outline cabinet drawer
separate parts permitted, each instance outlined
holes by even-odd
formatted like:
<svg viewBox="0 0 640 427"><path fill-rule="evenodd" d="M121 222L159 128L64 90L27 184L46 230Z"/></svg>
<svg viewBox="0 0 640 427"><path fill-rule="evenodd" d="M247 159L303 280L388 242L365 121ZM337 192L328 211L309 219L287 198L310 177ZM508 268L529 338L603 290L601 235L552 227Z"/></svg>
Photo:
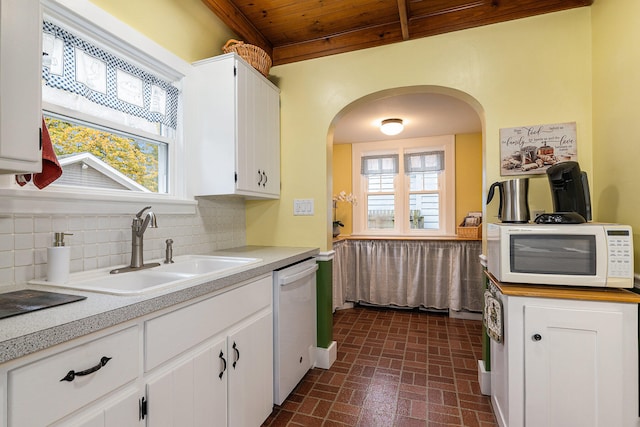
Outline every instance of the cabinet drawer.
<svg viewBox="0 0 640 427"><path fill-rule="evenodd" d="M217 334L254 313L272 304L272 279L270 275L243 286L145 322L145 372L150 370L188 349Z"/></svg>
<svg viewBox="0 0 640 427"><path fill-rule="evenodd" d="M134 326L130 328L67 350L13 370L8 373L8 407L10 427L33 426L44 426L84 406L102 396L136 378L139 371L139 337L138 328ZM76 373L72 381L63 380L71 371ZM111 357L106 363L100 363L104 357Z"/></svg>

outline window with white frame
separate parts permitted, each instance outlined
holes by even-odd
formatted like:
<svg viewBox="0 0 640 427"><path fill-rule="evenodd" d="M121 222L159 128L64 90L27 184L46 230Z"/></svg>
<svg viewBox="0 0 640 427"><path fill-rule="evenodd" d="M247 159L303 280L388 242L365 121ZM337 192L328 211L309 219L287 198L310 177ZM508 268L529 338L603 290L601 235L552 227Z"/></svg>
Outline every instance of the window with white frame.
<svg viewBox="0 0 640 427"><path fill-rule="evenodd" d="M454 135L435 137L353 144L353 189L360 203L354 207L354 234L369 235L412 235L419 236L455 234L455 144Z"/></svg>
<svg viewBox="0 0 640 427"><path fill-rule="evenodd" d="M112 51L89 37L45 17L43 24L43 70L42 83L43 113L55 153L63 170L63 176L53 184L79 190L84 188L164 194L168 194L170 186L169 165L177 128L179 88L165 78L158 77L163 70L148 70L136 64L134 58Z"/></svg>

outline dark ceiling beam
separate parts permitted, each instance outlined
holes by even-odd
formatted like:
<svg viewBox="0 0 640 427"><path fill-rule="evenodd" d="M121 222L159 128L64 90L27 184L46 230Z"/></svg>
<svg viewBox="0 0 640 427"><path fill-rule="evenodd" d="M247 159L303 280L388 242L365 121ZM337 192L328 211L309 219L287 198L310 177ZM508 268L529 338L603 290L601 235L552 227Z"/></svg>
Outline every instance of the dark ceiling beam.
<svg viewBox="0 0 640 427"><path fill-rule="evenodd" d="M232 2L225 0L202 0L204 4L212 10L233 32L237 34L241 41L258 46L263 49L271 56L273 53L273 48L271 44L239 10Z"/></svg>
<svg viewBox="0 0 640 427"><path fill-rule="evenodd" d="M472 28L494 23L518 19L555 11L590 5L594 0L565 0L561 2L554 0L529 0L528 7L513 7L508 3L498 0L476 0L458 7L452 8L421 16L412 16L408 21L408 31L410 39L414 39L436 35L454 31ZM394 43L405 40L402 29L398 29L397 22L378 26L366 28L287 45L275 46L273 50L273 65L279 65Z"/></svg>
<svg viewBox="0 0 640 427"><path fill-rule="evenodd" d="M525 0L525 3L515 4L502 0L478 0L453 8L441 10L420 16L412 16L409 22L409 27L412 39L425 37L492 24L510 21L573 8L587 6L591 4L594 0L564 0L560 2L556 0Z"/></svg>
<svg viewBox="0 0 640 427"><path fill-rule="evenodd" d="M471 0L465 2L454 2L452 7L439 9L427 8L423 14L418 9L410 12L407 0L397 0L400 24L396 21L365 28L317 37L313 39L273 46L241 12L230 0L202 0L222 21L244 41L261 47L271 56L274 66L368 48L460 30L537 15L571 8L591 5L594 0Z"/></svg>
<svg viewBox="0 0 640 427"><path fill-rule="evenodd" d="M307 41L274 47L272 59L274 66L304 60L379 46L402 41L402 34L397 22L373 27L351 31L346 33L338 34Z"/></svg>
<svg viewBox="0 0 640 427"><path fill-rule="evenodd" d="M397 0L398 7L401 27L402 37L403 40L408 40L409 38L408 16L406 0Z"/></svg>

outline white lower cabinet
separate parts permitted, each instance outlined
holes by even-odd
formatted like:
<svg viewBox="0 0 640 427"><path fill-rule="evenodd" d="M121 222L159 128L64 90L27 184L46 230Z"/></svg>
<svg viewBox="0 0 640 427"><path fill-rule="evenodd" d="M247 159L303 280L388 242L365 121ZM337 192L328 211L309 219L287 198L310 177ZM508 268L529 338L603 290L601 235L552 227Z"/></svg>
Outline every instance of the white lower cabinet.
<svg viewBox="0 0 640 427"><path fill-rule="evenodd" d="M7 380L8 386L8 425L12 427L35 426L48 426L84 407L102 408L102 412L110 412L108 408L103 406L102 398L137 379L140 371L139 360L139 328L134 326L60 352L9 371ZM133 414L133 422L124 425L136 425L137 417L137 409ZM133 398L131 406L137 407L137 399Z"/></svg>
<svg viewBox="0 0 640 427"><path fill-rule="evenodd" d="M67 420L52 425L56 427L140 427L144 426L144 422L139 415L137 418L134 414L139 413L141 392L136 388L118 394L115 398L111 398L92 406L98 406L98 408Z"/></svg>
<svg viewBox="0 0 640 427"><path fill-rule="evenodd" d="M228 410L228 423L229 427L254 426L259 426L271 413L273 406L273 322L271 313L262 316L246 326L235 330L227 339L227 349L230 356L230 365L228 369L228 391L229 395Z"/></svg>
<svg viewBox="0 0 640 427"><path fill-rule="evenodd" d="M500 426L517 427L523 426L532 427L639 426L638 407L638 304L629 303L511 296L500 294L504 316L504 343L491 342L491 377L492 403Z"/></svg>
<svg viewBox="0 0 640 427"><path fill-rule="evenodd" d="M273 402L273 350L272 277L270 273L257 279L238 284L215 296L207 297L134 320L120 326L0 365L0 427L160 427L164 426L183 427L257 427L271 414Z"/></svg>
<svg viewBox="0 0 640 427"><path fill-rule="evenodd" d="M148 381L146 387L148 403L148 426L156 427L167 426L226 426L227 388L227 376L225 371L226 359L226 340L215 343L184 358L180 358L178 362L167 369L163 369L160 375Z"/></svg>
<svg viewBox="0 0 640 427"><path fill-rule="evenodd" d="M179 427L222 426L243 427L259 426L271 413L273 402L273 337L271 276L266 276L232 290L173 311L145 322L145 348L148 427L174 426Z"/></svg>
<svg viewBox="0 0 640 427"><path fill-rule="evenodd" d="M271 313L266 313L259 318L241 326L225 337L202 350L196 351L186 357L181 357L178 362L160 370L160 375L153 375L147 384L148 414L148 427L191 426L195 427L252 426L259 426L272 411L272 402L266 398L271 397L272 379L272 359L268 350L271 345L272 325Z"/></svg>

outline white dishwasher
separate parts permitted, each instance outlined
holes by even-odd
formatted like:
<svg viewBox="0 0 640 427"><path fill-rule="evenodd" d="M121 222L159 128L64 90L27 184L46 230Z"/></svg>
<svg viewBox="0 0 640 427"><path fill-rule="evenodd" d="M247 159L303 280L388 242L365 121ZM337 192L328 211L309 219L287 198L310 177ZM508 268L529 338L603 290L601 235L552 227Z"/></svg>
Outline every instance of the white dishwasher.
<svg viewBox="0 0 640 427"><path fill-rule="evenodd" d="M318 268L315 259L311 258L273 272L273 289L274 305L273 309L274 335L274 404L281 405L310 368L315 365L316 342L316 272Z"/></svg>

